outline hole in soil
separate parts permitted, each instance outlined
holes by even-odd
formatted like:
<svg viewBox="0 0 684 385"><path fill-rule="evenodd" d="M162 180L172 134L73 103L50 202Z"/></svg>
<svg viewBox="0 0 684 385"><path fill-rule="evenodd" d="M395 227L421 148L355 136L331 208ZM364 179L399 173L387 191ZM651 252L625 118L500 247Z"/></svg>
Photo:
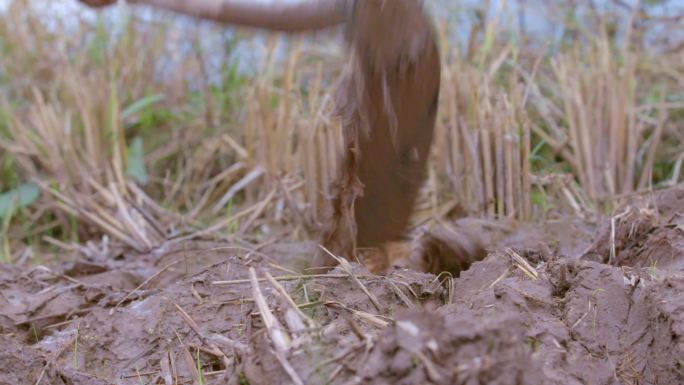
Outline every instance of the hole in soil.
<svg viewBox="0 0 684 385"><path fill-rule="evenodd" d="M423 271L438 274L445 271L451 273L454 277L458 277L462 271L467 270L472 263L482 260L486 255L486 251L483 246L477 240L457 234L446 232L436 232L425 234L421 240L421 251L420 260L424 267Z"/></svg>
<svg viewBox="0 0 684 385"><path fill-rule="evenodd" d="M214 372L223 370L226 368L219 362L221 361L217 361L210 363L210 370Z"/></svg>

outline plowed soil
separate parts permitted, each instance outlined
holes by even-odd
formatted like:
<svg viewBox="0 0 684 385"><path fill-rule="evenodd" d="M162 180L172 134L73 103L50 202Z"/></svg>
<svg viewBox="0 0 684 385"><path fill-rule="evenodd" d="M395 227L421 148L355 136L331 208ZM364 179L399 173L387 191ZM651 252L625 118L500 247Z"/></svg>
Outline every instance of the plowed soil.
<svg viewBox="0 0 684 385"><path fill-rule="evenodd" d="M536 226L517 226L502 236L487 236L496 226L481 231L489 254L453 278L417 272L407 267L396 267L383 276L373 276L358 264L344 265L322 275L305 276L286 270L317 251L311 245L279 244L258 250L205 242L169 245L148 255L121 254L116 258L79 257L55 267L0 267L0 384L516 384L684 384L684 189L675 188L634 200L597 226L562 221ZM472 228L478 221L453 224ZM425 253L439 253L440 248L427 248Z"/></svg>

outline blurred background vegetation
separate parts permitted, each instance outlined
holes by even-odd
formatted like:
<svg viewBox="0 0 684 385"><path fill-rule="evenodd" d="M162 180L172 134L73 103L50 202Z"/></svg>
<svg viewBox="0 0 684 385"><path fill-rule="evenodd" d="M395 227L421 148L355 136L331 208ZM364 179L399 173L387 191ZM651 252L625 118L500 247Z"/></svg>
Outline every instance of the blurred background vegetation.
<svg viewBox="0 0 684 385"><path fill-rule="evenodd" d="M143 252L167 243L207 237L254 245L277 241L311 239L317 230L341 146L340 126L332 114L334 88L344 61L344 47L338 30L292 37L236 29L137 8L116 7L98 14L74 4L47 0L7 0L0 10L0 261L46 262L77 250L105 256L121 245ZM620 199L632 193L680 183L684 158L684 6L678 1L505 0L477 2L432 0L431 4L441 42L443 81L435 143L426 184L416 209L414 227L427 227L459 215L502 216L535 221L574 218L591 221L611 213Z"/></svg>

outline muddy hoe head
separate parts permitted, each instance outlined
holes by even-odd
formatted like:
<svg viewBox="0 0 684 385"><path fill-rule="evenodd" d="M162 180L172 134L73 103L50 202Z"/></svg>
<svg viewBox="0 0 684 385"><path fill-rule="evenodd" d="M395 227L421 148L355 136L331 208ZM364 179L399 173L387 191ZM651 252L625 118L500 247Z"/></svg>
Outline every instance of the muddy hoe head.
<svg viewBox="0 0 684 385"><path fill-rule="evenodd" d="M338 92L339 115L343 118L345 147L331 206L330 218L323 234L322 244L331 252L348 258L366 256L366 263L374 270L383 270L390 263L383 247L387 242L400 240L406 230L419 189L422 183L433 135L440 85L440 62L435 34L421 2L416 0L394 1L357 1L348 29L350 60L344 85ZM319 253L315 262L319 266L332 266L335 261L326 251Z"/></svg>
<svg viewBox="0 0 684 385"><path fill-rule="evenodd" d="M416 198L423 180L433 134L440 87L440 61L435 32L421 0L315 0L266 4L243 0L134 0L133 3L142 3L225 23L288 32L310 31L345 23L350 56L337 97L338 113L343 122L344 150L335 185L331 187L331 202L320 242L325 249L316 256L314 266L323 268L335 266L337 262L333 255L351 258L363 257L372 270L379 271L389 266L389 260L383 251L387 242L400 240L406 231ZM110 5L115 0L81 0L92 6Z"/></svg>

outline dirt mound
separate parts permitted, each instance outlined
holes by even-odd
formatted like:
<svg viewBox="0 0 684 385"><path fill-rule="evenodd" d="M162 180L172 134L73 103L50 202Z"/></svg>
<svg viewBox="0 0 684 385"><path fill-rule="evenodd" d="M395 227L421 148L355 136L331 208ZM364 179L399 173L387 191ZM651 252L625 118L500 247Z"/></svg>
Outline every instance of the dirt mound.
<svg viewBox="0 0 684 385"><path fill-rule="evenodd" d="M538 384L543 380L538 363L530 359L532 351L529 345L522 339L524 328L518 317L512 313L502 314L497 317L481 319L474 312L467 310L460 314L440 314L435 312L413 311L401 314L397 318L395 324L383 331L369 357L357 373L364 384L467 384L471 383L522 384Z"/></svg>
<svg viewBox="0 0 684 385"><path fill-rule="evenodd" d="M640 199L628 205L616 215L605 221L593 245L583 257L597 260L617 266L650 267L654 269L665 269L669 272L684 270L684 238L682 234L684 230L684 189L675 188L661 192L651 197Z"/></svg>
<svg viewBox="0 0 684 385"><path fill-rule="evenodd" d="M346 263L324 275L299 275L282 266L295 255L305 258L314 252L310 245L273 245L259 250L245 246L204 243L177 245L146 255L122 254L115 259L82 258L55 268L0 266L0 384L32 383L55 384L324 384L669 384L684 383L684 291L682 214L684 195L678 189L630 204L602 224L593 242L586 241L586 228L576 227L579 239L572 239L569 225L500 227L497 235L482 233L491 252L485 259L474 263L456 278L426 274L403 268L394 268L385 276L373 276L360 265Z"/></svg>
<svg viewBox="0 0 684 385"><path fill-rule="evenodd" d="M70 264L62 271L39 267L40 273L23 274L18 269L7 267L1 283L2 302L3 337L15 341L13 345L2 345L1 354L17 354L14 345L23 346L30 351L21 355L27 363L0 378L0 383L13 383L14 375L35 379L40 371L58 368L60 375L75 384L121 383L174 383L168 379L178 379L179 383L192 383L202 376L205 383L221 383L225 378L234 379L242 373L254 383L279 383L263 375L283 367L272 357L270 339L264 332L264 321L255 302L254 287L249 280L251 267L262 280L266 273L276 276L288 300L268 282L259 283L268 307L288 321L287 306L294 301L302 305L304 317L312 322L305 330L295 329L289 332L301 351L313 346L309 355L297 355L291 360L301 374L319 375L315 363L337 355L346 337L355 342L355 333L373 334L389 324L395 309L418 304L430 299L441 301L445 291L431 275L409 271L395 272L385 277L372 276L360 266L353 266L351 271L335 270L324 276L286 275L267 258L245 251L233 255L223 254L223 260L196 273L183 274L183 262L190 257L195 264L204 256L236 247L212 245L206 249L186 248L184 255L175 250L128 262L134 272L127 280L121 279L119 269L96 264ZM87 265L90 275L67 276L63 271L84 272ZM183 278L171 283L166 276ZM289 377L284 374L282 383L291 383ZM327 355L317 351L326 348ZM153 270L153 265L165 265Z"/></svg>
<svg viewBox="0 0 684 385"><path fill-rule="evenodd" d="M34 350L21 343L11 334L6 335L2 334L0 337L0 345L3 349L0 349L0 361L2 364L0 367L0 383L7 384L34 383L39 377L44 365L44 362L41 356L37 354Z"/></svg>
<svg viewBox="0 0 684 385"><path fill-rule="evenodd" d="M395 265L438 274L446 271L455 276L468 269L472 263L482 260L490 252L512 248L547 254L559 253L565 255L580 256L593 242L592 234L595 226L577 221L550 221L541 226L534 225L511 220L499 219L463 218L453 222L435 227L416 236L414 244L404 257L395 257Z"/></svg>

